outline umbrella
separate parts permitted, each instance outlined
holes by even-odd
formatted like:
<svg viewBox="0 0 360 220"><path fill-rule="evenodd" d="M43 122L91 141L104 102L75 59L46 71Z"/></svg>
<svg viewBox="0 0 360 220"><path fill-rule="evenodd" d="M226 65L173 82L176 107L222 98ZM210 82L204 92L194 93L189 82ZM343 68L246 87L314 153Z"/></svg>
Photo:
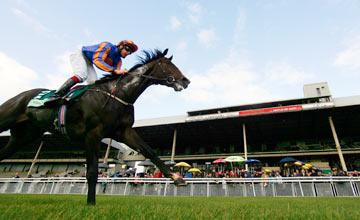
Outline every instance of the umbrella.
<svg viewBox="0 0 360 220"><path fill-rule="evenodd" d="M187 167L187 168L191 167L188 163L184 162L180 162L176 164L175 163L175 167Z"/></svg>
<svg viewBox="0 0 360 220"><path fill-rule="evenodd" d="M184 168L190 168L191 167L188 163L184 162L180 162L174 165L176 167L180 167L181 174L185 173L184 172Z"/></svg>
<svg viewBox="0 0 360 220"><path fill-rule="evenodd" d="M226 161L224 159L220 158L212 162L213 163L215 164L226 163Z"/></svg>
<svg viewBox="0 0 360 220"><path fill-rule="evenodd" d="M313 166L312 169L322 172L323 172L321 168L320 170L318 167Z"/></svg>
<svg viewBox="0 0 360 220"><path fill-rule="evenodd" d="M286 157L282 159L281 158L280 163L281 163L296 162L297 160L295 158L291 157Z"/></svg>
<svg viewBox="0 0 360 220"><path fill-rule="evenodd" d="M300 161L298 161L294 162L295 165L300 166L304 165L305 164L298 162Z"/></svg>
<svg viewBox="0 0 360 220"><path fill-rule="evenodd" d="M197 168L192 168L187 171L188 172L202 172Z"/></svg>
<svg viewBox="0 0 360 220"><path fill-rule="evenodd" d="M230 162L231 164L232 170L233 168L233 162L245 163L246 160L242 157L240 156L230 156L226 158L225 157L225 161Z"/></svg>
<svg viewBox="0 0 360 220"><path fill-rule="evenodd" d="M308 170L309 168L309 167L304 165L303 164L302 169Z"/></svg>
<svg viewBox="0 0 360 220"><path fill-rule="evenodd" d="M220 158L212 162L214 164L218 164L219 166L218 170L221 170L223 173L224 166L223 168L223 164L227 163L224 159Z"/></svg>
<svg viewBox="0 0 360 220"><path fill-rule="evenodd" d="M147 161L143 161L138 164L140 166L154 166L154 165L151 161L145 160Z"/></svg>
<svg viewBox="0 0 360 220"><path fill-rule="evenodd" d="M299 160L295 161L299 163L302 165L306 164L305 163Z"/></svg>
<svg viewBox="0 0 360 220"><path fill-rule="evenodd" d="M235 162L244 162L246 161L243 157L239 156L230 156L226 158L225 159L226 162L232 162L230 163Z"/></svg>
<svg viewBox="0 0 360 220"><path fill-rule="evenodd" d="M249 159L245 161L246 164L253 163L258 163L262 162L256 159Z"/></svg>
<svg viewBox="0 0 360 220"><path fill-rule="evenodd" d="M312 165L310 164L306 164L303 166L309 167L307 168L312 168Z"/></svg>
<svg viewBox="0 0 360 220"><path fill-rule="evenodd" d="M104 163L98 163L98 167L101 168L106 168L107 169L111 167L107 164L105 163Z"/></svg>
<svg viewBox="0 0 360 220"><path fill-rule="evenodd" d="M171 166L176 164L176 162L174 161L165 161L164 164L166 165L170 165Z"/></svg>

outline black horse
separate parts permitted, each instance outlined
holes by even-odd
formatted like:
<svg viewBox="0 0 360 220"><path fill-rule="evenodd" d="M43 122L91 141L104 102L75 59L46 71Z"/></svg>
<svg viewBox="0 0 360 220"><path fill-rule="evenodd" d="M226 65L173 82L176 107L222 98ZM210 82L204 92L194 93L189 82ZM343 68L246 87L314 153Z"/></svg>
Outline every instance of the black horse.
<svg viewBox="0 0 360 220"><path fill-rule="evenodd" d="M132 127L134 120L134 109L133 104L147 87L154 84L159 84L172 87L176 92L186 88L190 82L171 61L172 57L166 59L167 49L163 52L158 50L150 51L144 51L145 57L140 58L140 63L131 68L128 74L124 75L108 74L94 84L79 98L68 104L66 119L66 126L67 136L71 141L79 143L85 147L87 168L88 193L87 204L95 204L95 190L98 176L98 163L100 146L102 138L111 138L127 145L151 160L161 171L166 177L170 178L178 185L184 184L183 180L175 174L160 160L156 154L138 135ZM58 113L58 107L42 108L28 108L27 103L44 89L33 89L22 93L8 100L0 106L0 132L10 129L11 133L10 139L4 148L0 149L0 161L14 153L19 146L38 140L47 131L51 133L59 132L53 123Z"/></svg>

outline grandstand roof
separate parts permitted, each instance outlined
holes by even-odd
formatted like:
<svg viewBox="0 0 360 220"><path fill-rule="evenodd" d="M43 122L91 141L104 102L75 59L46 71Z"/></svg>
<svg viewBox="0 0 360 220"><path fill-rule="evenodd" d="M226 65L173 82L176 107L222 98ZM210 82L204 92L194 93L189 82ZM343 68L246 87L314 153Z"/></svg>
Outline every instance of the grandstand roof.
<svg viewBox="0 0 360 220"><path fill-rule="evenodd" d="M336 130L340 139L344 136L360 136L357 134L360 129L360 96L347 97L330 99L324 102L311 102L315 98L305 98L253 104L249 105L224 107L213 109L207 109L188 112L188 115L144 120L140 120L136 121L134 127L143 139L152 146L165 146L171 149L174 129L177 129L177 145L184 146L191 144L197 144L202 145L214 143L219 144L228 144L242 142L242 127L244 122L246 125L247 139L249 145L260 140L272 140L276 139L281 140L285 137L290 138L299 138L314 139L323 137L332 138L329 122L329 115L333 118ZM327 97L321 97L317 100L320 100Z"/></svg>

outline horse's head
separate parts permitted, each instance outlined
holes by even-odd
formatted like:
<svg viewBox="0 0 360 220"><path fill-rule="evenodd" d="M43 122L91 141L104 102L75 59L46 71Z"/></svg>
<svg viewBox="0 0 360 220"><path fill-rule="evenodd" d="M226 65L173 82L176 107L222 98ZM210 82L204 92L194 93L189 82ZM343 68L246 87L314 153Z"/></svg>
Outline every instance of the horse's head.
<svg viewBox="0 0 360 220"><path fill-rule="evenodd" d="M155 83L165 85L171 87L176 91L180 91L187 88L190 83L190 82L172 62L172 56L168 58L165 57L169 49L165 49L161 56L156 60L153 62L155 62L151 76Z"/></svg>

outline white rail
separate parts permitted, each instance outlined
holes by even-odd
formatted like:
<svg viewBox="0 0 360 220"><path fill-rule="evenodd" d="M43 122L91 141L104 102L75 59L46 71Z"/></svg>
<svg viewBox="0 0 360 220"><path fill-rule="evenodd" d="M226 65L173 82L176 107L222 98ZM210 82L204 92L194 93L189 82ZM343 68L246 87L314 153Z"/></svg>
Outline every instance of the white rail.
<svg viewBox="0 0 360 220"><path fill-rule="evenodd" d="M173 181L166 178L99 178L97 186L97 194L116 195L142 195L165 196L200 196L204 197L223 196L254 197L279 197L283 196L290 197L315 197L319 196L340 197L346 196L351 197L360 197L360 177L290 177L286 178L282 178L186 178L187 185L180 187L174 186ZM0 193L12 193L53 194L87 194L87 178L63 177L61 178L0 178Z"/></svg>

